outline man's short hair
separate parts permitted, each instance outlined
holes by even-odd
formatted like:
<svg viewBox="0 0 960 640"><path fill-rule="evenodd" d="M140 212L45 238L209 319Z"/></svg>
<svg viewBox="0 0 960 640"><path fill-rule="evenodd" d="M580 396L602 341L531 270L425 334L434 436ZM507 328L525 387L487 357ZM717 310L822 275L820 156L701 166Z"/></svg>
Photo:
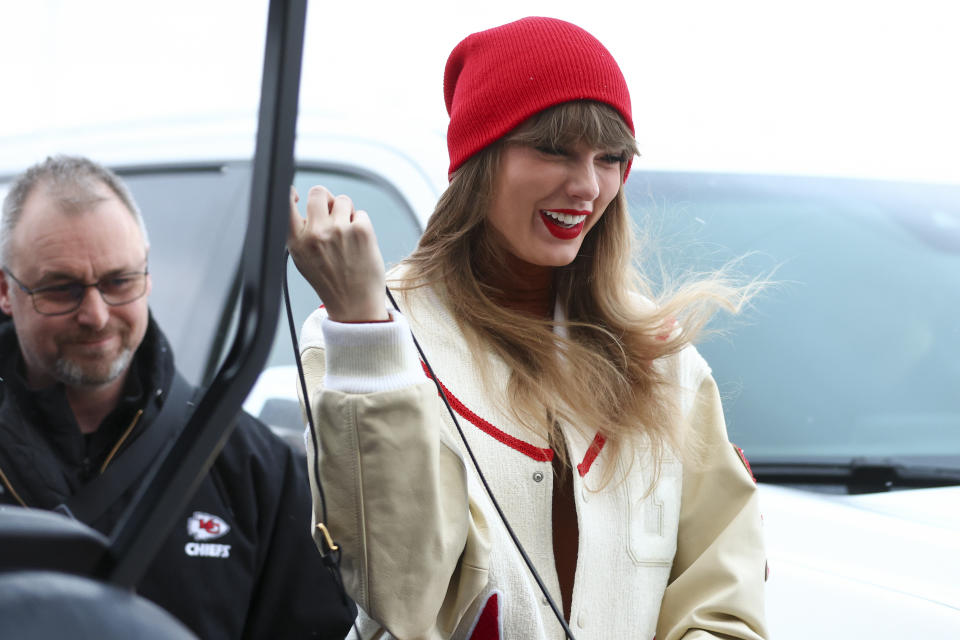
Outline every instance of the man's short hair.
<svg viewBox="0 0 960 640"><path fill-rule="evenodd" d="M0 265L9 266L10 248L13 232L22 216L24 203L34 190L42 186L55 198L65 212L80 211L97 203L103 197L97 192L100 184L104 184L114 193L130 212L136 221L142 233L145 245L149 244L147 232L141 213L129 190L119 177L109 169L85 157L79 156L55 155L31 166L13 181L3 202L0 224Z"/></svg>

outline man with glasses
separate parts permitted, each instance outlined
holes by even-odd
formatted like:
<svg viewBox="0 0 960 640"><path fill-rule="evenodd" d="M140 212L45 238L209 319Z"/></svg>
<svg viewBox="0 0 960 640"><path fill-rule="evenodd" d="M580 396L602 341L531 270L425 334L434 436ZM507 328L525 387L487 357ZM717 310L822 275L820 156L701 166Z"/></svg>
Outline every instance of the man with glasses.
<svg viewBox="0 0 960 640"><path fill-rule="evenodd" d="M188 387L176 372L170 346L149 313L148 237L142 218L127 188L112 172L84 158L58 156L33 166L14 181L4 201L0 229L0 308L10 319L0 321L0 503L62 511L109 535L123 514L143 474L163 446L186 419L186 410L177 415L176 388ZM310 536L310 501L305 461L252 417L242 413L235 430L137 589L140 594L169 610L202 638L343 638L353 617L343 604ZM115 499L103 501L103 490L110 481L125 483ZM176 421L155 421L169 398Z"/></svg>

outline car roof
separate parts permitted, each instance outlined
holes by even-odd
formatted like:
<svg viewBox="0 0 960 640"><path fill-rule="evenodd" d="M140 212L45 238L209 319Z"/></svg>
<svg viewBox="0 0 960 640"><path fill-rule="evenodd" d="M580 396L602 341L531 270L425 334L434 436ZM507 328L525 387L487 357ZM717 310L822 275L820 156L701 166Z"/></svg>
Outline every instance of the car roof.
<svg viewBox="0 0 960 640"><path fill-rule="evenodd" d="M0 184L46 156L60 153L84 155L115 169L135 169L201 165L252 159L256 121L242 116L225 116L221 118L203 118L131 121L122 123L50 131L6 138L0 152ZM397 188L424 224L446 184L447 157L443 132L438 129L412 127L407 123L372 123L321 115L308 115L299 119L295 154L298 165L320 167L364 174L371 178L383 180Z"/></svg>

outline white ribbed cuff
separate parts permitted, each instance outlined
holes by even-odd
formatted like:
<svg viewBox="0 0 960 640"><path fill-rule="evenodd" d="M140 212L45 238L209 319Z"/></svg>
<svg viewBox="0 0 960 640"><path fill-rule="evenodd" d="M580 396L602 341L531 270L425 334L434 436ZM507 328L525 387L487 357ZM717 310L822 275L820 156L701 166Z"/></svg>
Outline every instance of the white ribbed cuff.
<svg viewBox="0 0 960 640"><path fill-rule="evenodd" d="M326 347L325 351L326 369L324 387L347 393L367 393L393 390L419 383L425 379L407 322L400 312L389 310L393 322L344 324L324 318L321 325Z"/></svg>

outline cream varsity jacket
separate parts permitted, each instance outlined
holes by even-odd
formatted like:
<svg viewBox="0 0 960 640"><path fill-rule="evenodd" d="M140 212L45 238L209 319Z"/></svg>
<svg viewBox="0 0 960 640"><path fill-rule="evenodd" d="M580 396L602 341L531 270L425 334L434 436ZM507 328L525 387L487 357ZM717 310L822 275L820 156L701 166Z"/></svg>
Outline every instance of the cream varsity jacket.
<svg viewBox="0 0 960 640"><path fill-rule="evenodd" d="M301 344L310 402L317 425L322 482L326 493L330 531L342 548L342 567L347 590L362 610L357 623L364 638L487 640L564 638L563 631L523 563L487 497L433 383L428 380L409 336L408 321L445 390L492 490L557 603L560 593L551 544L552 450L515 424L494 398L485 396L471 355L453 318L427 288L407 293L403 315L393 313L393 323L354 325L335 324L319 309L304 323ZM678 388L677 405L706 452L695 466L667 456L653 491L648 452L638 451L633 461L605 457L602 438L582 436L579 430L562 425L571 459L580 538L569 625L579 640L734 638L766 638L763 617L764 556L756 491L753 480L726 435L718 393L706 363L692 347L662 363ZM615 481L597 489L607 465L615 465ZM491 360L498 381L508 379L505 364ZM315 454L307 438L311 466ZM315 485L315 523L319 511Z"/></svg>

